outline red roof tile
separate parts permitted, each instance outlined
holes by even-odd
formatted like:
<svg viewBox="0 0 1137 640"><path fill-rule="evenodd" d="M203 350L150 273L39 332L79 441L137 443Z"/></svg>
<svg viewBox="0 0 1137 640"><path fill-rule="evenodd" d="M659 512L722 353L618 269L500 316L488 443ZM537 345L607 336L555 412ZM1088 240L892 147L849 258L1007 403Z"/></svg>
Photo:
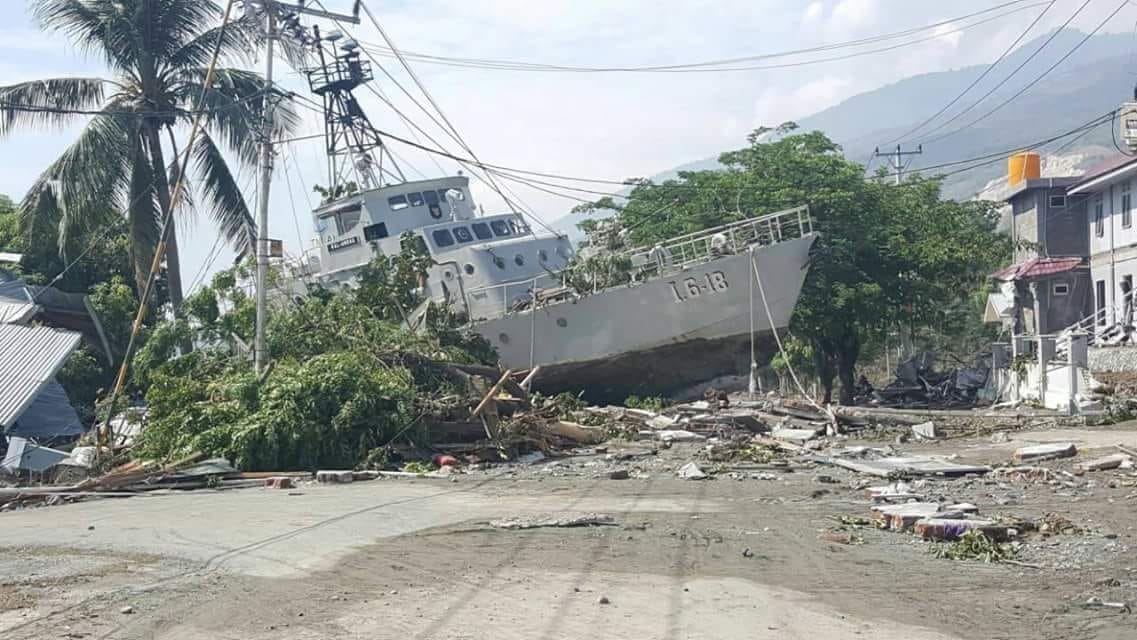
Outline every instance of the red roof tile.
<svg viewBox="0 0 1137 640"><path fill-rule="evenodd" d="M1084 259L1078 257L1062 257L1060 258L1034 258L1019 264L1007 267L991 275L994 279L1003 281L1024 280L1040 278L1069 271L1081 265Z"/></svg>

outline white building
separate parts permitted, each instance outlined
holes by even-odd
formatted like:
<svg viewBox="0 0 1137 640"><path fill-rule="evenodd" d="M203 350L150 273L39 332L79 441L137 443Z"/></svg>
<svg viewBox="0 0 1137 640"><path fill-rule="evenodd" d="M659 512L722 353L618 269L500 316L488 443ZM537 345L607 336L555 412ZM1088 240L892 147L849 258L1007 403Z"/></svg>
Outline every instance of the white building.
<svg viewBox="0 0 1137 640"><path fill-rule="evenodd" d="M1090 263L1093 286L1093 317L1098 333L1101 328L1132 324L1132 295L1134 280L1137 275L1137 229L1134 225L1134 199L1137 195L1137 157L1120 155L1091 168L1079 182L1069 187L1067 194L1072 201L1085 210L1090 240Z"/></svg>

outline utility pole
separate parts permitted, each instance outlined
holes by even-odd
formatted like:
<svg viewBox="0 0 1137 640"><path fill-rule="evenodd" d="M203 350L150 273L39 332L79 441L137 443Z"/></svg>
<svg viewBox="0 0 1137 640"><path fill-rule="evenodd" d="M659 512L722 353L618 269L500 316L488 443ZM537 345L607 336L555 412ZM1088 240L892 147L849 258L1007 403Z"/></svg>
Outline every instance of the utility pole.
<svg viewBox="0 0 1137 640"><path fill-rule="evenodd" d="M255 372L259 377L267 367L268 357L265 330L267 319L267 287L269 242L267 234L270 188L273 169L273 151L272 136L274 124L273 112L276 98L273 94L273 77L275 33L275 2L267 1L264 6L267 43L265 76L266 90L263 100L263 118L260 157L260 192L258 198L258 214L256 248L257 269L256 274L256 320L254 354Z"/></svg>
<svg viewBox="0 0 1137 640"><path fill-rule="evenodd" d="M902 176L903 172L907 167L907 163L903 161L905 156L913 156L922 154L922 144L914 151L902 151L901 146L897 145L895 151L882 154L878 146L874 151L873 157L888 157L895 176L895 184L899 186L902 182Z"/></svg>
<svg viewBox="0 0 1137 640"><path fill-rule="evenodd" d="M266 90L263 100L263 115L260 157L260 190L258 200L258 212L256 246L256 321L254 351L255 371L259 377L265 370L269 359L265 333L267 321L267 290L269 251L268 225L269 197L273 170L274 152L272 137L274 126L274 112L278 96L274 91L274 45L278 36L276 22L278 12L283 14L286 26L297 27L299 15L307 15L355 24L359 24L359 0L355 1L353 15L342 15L304 6L306 2L301 0L295 4L281 0L260 0L248 4L262 9L265 15L266 54L265 81Z"/></svg>

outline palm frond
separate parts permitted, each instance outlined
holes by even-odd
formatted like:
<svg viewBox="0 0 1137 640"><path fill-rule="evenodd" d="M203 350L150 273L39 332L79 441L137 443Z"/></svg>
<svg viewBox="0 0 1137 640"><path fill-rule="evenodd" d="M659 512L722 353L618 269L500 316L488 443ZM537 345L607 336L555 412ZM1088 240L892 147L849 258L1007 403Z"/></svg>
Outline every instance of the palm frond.
<svg viewBox="0 0 1137 640"><path fill-rule="evenodd" d="M18 128L31 125L62 126L76 119L75 110L98 110L104 99L104 87L107 81L102 79L77 77L73 78L59 78L25 82L0 88L0 137Z"/></svg>
<svg viewBox="0 0 1137 640"><path fill-rule="evenodd" d="M211 1L195 0L132 0L142 8L139 24L148 26L143 31L141 46L157 60L159 67L167 67L175 56L210 26L217 23L222 13L221 9Z"/></svg>
<svg viewBox="0 0 1137 640"><path fill-rule="evenodd" d="M83 52L100 57L111 67L129 74L134 70L140 58L142 30L137 26L147 24L139 20L141 9L151 0L39 0L34 7L34 16L44 30L62 32Z"/></svg>
<svg viewBox="0 0 1137 640"><path fill-rule="evenodd" d="M251 166L256 163L261 130L265 89L267 85L262 77L256 73L237 69L220 69L215 71L212 86L204 95L204 103L199 108L209 111L207 125L229 150L237 154L245 165ZM301 120L289 100L278 99L274 113L274 137L288 136L298 129ZM177 90L180 102L195 105L202 94L205 69L196 69L186 73Z"/></svg>
<svg viewBox="0 0 1137 640"><path fill-rule="evenodd" d="M261 26L252 12L246 16L231 20L227 26L217 25L200 32L172 54L167 61L168 72L175 73L187 69L203 68L208 65L217 47L218 39L222 40L220 54L222 59L229 61L250 62L258 51Z"/></svg>
<svg viewBox="0 0 1137 640"><path fill-rule="evenodd" d="M200 188L211 204L211 216L232 247L239 252L249 251L255 246L256 226L248 206L233 174L230 170L221 151L208 134L202 131L193 150L196 168L200 175Z"/></svg>
<svg viewBox="0 0 1137 640"><path fill-rule="evenodd" d="M97 230L115 217L121 215L122 202L126 191L131 159L130 142L132 135L131 124L124 118L105 115L92 118L75 142L62 153L35 181L21 205L24 228L44 228L32 216L49 216L58 222L58 241L61 253L67 248L72 237L82 237Z"/></svg>

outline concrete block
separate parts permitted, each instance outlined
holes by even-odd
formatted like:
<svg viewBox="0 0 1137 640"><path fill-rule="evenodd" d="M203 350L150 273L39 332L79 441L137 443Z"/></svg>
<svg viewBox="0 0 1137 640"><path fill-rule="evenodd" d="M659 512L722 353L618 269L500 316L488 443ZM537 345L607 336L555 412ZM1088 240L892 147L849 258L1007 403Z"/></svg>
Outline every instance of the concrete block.
<svg viewBox="0 0 1137 640"><path fill-rule="evenodd" d="M987 520L947 519L939 518L926 518L915 523L915 533L924 539L944 541L952 541L957 540L970 530L978 529L987 537L1000 542L1009 539L1012 528Z"/></svg>
<svg viewBox="0 0 1137 640"><path fill-rule="evenodd" d="M792 442L803 443L818 437L824 430L823 426L815 429L808 429L786 428L776 430L771 433L772 437L779 440Z"/></svg>
<svg viewBox="0 0 1137 640"><path fill-rule="evenodd" d="M276 477L265 478L264 486L267 488L278 489L291 489L295 486L292 477L284 476Z"/></svg>
<svg viewBox="0 0 1137 640"><path fill-rule="evenodd" d="M1016 450L1013 454L1013 459L1017 462L1027 462L1072 457L1077 454L1076 446L1072 443L1049 443L1025 447Z"/></svg>
<svg viewBox="0 0 1137 640"><path fill-rule="evenodd" d="M322 483L349 483L354 481L354 473L350 470L343 471L325 470L323 471L317 471L316 478L317 482Z"/></svg>
<svg viewBox="0 0 1137 640"><path fill-rule="evenodd" d="M1090 471L1097 471L1115 469L1119 468L1127 461L1131 460L1131 457L1125 454L1113 454L1111 455L1081 463L1075 466L1075 473L1081 474Z"/></svg>
<svg viewBox="0 0 1137 640"><path fill-rule="evenodd" d="M685 430L664 430L654 432L657 438L662 441L669 442L698 442L705 441L707 437Z"/></svg>
<svg viewBox="0 0 1137 640"><path fill-rule="evenodd" d="M880 505L871 507L873 519L883 524L888 528L902 531L912 527L918 521L935 515L941 511L938 503L918 503L891 505Z"/></svg>

